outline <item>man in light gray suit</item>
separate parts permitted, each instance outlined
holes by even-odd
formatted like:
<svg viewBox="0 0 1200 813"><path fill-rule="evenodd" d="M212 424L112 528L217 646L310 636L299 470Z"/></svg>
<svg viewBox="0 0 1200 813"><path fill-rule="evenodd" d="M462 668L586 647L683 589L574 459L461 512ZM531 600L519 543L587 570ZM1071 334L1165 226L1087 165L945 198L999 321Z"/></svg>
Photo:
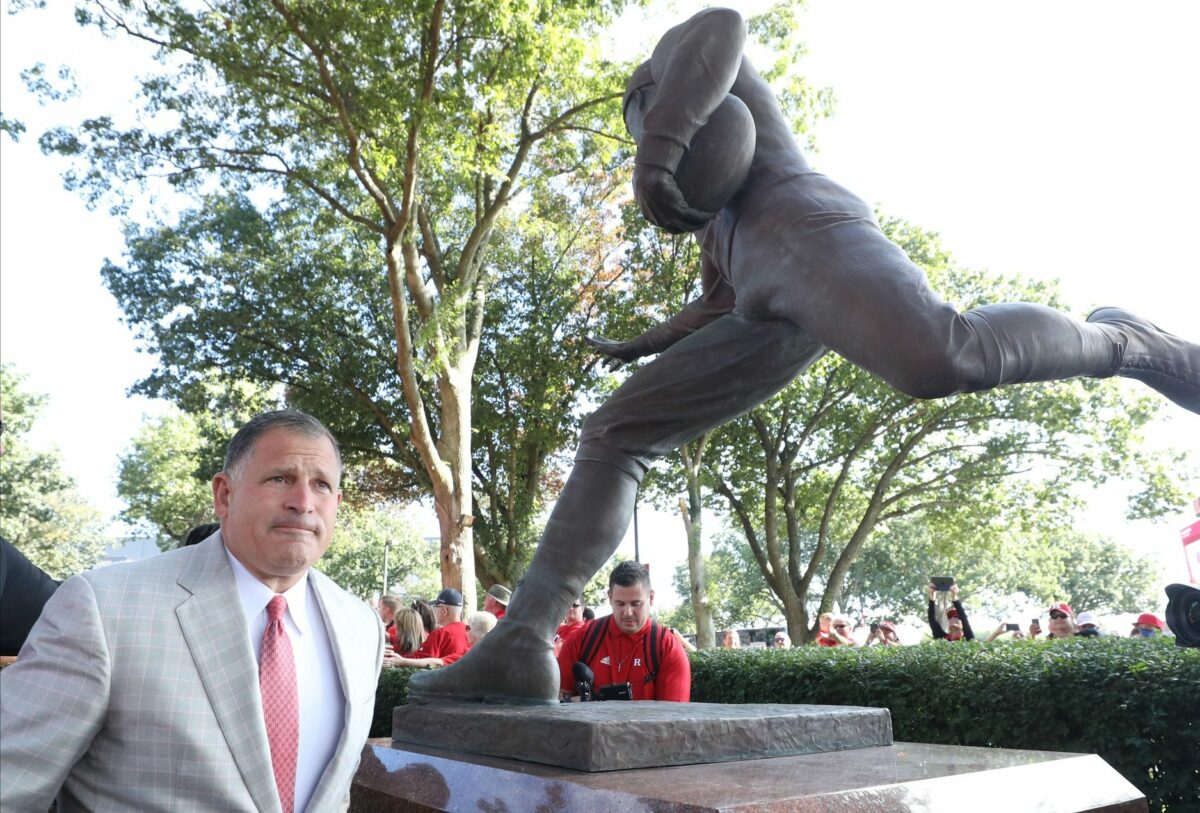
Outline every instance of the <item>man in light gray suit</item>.
<svg viewBox="0 0 1200 813"><path fill-rule="evenodd" d="M67 580L51 599L13 666L0 673L0 810L45 812L57 792L60 811L330 811L344 806L370 723L382 654L382 628L371 609L310 567L328 547L340 499L341 458L333 435L313 417L291 410L262 414L243 427L230 443L223 470L213 480L214 504L222 528L202 543L131 564L103 568Z"/></svg>

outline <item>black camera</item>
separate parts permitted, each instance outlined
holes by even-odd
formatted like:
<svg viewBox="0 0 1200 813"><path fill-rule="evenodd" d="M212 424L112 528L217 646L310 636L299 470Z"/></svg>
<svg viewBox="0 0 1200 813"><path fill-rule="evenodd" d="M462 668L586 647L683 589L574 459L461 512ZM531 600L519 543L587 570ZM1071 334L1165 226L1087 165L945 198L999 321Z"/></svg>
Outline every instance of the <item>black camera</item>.
<svg viewBox="0 0 1200 813"><path fill-rule="evenodd" d="M619 684L615 683L602 686L597 689L593 695L593 699L601 701L616 700L632 700L632 687L629 682Z"/></svg>
<svg viewBox="0 0 1200 813"><path fill-rule="evenodd" d="M1168 585L1165 589L1168 599L1166 614L1167 624L1175 635L1177 645L1185 647L1200 647L1200 589L1186 584L1177 583Z"/></svg>

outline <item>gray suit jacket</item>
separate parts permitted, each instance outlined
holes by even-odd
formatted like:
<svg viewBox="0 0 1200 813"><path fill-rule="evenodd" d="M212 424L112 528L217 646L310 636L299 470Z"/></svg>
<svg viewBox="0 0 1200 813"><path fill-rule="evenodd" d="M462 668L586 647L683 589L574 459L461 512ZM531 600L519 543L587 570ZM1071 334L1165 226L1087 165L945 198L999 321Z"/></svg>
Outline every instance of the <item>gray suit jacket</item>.
<svg viewBox="0 0 1200 813"><path fill-rule="evenodd" d="M218 533L200 544L127 565L111 566L68 579L50 600L15 664L0 672L0 810L45 812L59 789L59 811L280 811L263 718L255 655L232 571ZM328 631L346 701L345 725L333 759L325 770L308 811L335 811L345 800L369 729L382 653L382 627L369 607L314 570L309 574Z"/></svg>

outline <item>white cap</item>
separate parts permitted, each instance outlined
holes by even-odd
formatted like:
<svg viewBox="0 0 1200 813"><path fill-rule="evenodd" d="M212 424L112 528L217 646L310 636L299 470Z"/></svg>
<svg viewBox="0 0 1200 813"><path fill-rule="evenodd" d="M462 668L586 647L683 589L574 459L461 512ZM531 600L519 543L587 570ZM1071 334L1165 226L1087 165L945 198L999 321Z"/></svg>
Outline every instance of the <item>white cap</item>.
<svg viewBox="0 0 1200 813"><path fill-rule="evenodd" d="M1088 625L1098 625L1095 615L1089 611L1078 613L1076 620L1077 625L1081 626Z"/></svg>

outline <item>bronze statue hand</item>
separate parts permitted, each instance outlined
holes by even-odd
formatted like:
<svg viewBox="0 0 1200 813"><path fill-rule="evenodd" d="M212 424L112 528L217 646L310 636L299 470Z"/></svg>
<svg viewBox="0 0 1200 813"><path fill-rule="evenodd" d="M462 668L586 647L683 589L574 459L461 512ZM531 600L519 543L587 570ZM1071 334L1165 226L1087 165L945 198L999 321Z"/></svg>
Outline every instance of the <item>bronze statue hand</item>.
<svg viewBox="0 0 1200 813"><path fill-rule="evenodd" d="M714 217L716 213L697 210L689 206L678 186L673 174L658 165L635 165L633 180L635 195L646 219L655 225L671 233L696 232Z"/></svg>
<svg viewBox="0 0 1200 813"><path fill-rule="evenodd" d="M639 355L632 348L630 343L610 340L603 337L586 336L584 341L591 347L607 358L602 361L603 366L610 371L618 369L627 362L637 359Z"/></svg>

